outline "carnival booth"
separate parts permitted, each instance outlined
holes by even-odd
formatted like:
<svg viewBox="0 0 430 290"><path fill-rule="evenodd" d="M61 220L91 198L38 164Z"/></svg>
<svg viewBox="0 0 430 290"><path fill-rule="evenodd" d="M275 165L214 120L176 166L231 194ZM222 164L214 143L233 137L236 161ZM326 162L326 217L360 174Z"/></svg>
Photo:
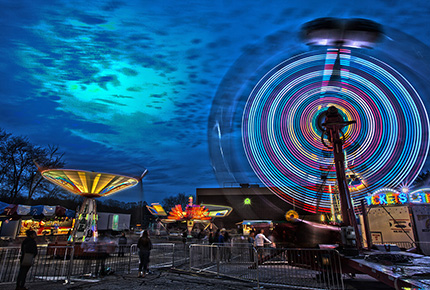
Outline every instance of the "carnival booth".
<svg viewBox="0 0 430 290"><path fill-rule="evenodd" d="M383 244L395 244L400 248L409 249L415 247L421 252L426 255L430 255L430 188L426 188L410 191L405 188L399 191L391 188L383 188L366 197L367 209L367 215L372 245Z"/></svg>
<svg viewBox="0 0 430 290"><path fill-rule="evenodd" d="M61 206L57 206L35 205L37 206L22 205L8 204L1 202L0 205L0 236L9 238L24 237L27 230L34 230L38 236L49 236L58 238L58 236L62 236L66 238L72 228L75 215L74 211L65 208Z"/></svg>

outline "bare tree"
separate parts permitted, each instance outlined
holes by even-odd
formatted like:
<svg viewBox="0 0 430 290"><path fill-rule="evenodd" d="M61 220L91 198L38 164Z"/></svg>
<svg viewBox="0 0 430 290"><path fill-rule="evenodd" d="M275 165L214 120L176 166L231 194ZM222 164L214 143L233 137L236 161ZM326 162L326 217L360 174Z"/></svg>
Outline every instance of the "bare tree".
<svg viewBox="0 0 430 290"><path fill-rule="evenodd" d="M64 167L63 154L58 154L58 146L49 146L45 148L31 144L26 137L17 137L0 130L0 184L1 196L13 204L19 196L27 195L29 201L39 189L42 193L44 189L43 186L44 182L33 161L37 160L42 167L53 168L59 168Z"/></svg>
<svg viewBox="0 0 430 290"><path fill-rule="evenodd" d="M33 161L38 163L42 168L63 168L65 163L63 160L64 153L58 153L59 148L56 146L49 145L48 148L35 152ZM28 191L27 198L28 202L34 195L38 189L47 193L51 195L55 194L55 196L62 191L56 187L52 188L47 183L45 184L43 183L44 179L41 175L39 171L33 171L30 175L27 181L27 185Z"/></svg>
<svg viewBox="0 0 430 290"><path fill-rule="evenodd" d="M185 209L187 204L188 204L189 198L189 197L193 195L187 195L184 193L180 193L174 196L167 197L162 200L162 205L164 209L168 212L176 205L178 205L178 204L182 206L182 209ZM194 195L193 198L194 199L195 199Z"/></svg>

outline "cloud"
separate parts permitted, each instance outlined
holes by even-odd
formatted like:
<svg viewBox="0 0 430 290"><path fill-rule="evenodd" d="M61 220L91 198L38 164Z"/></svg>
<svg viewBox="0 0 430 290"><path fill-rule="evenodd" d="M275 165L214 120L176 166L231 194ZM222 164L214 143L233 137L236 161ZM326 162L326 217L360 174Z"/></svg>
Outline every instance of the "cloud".
<svg viewBox="0 0 430 290"><path fill-rule="evenodd" d="M2 29L0 40L1 53L0 58L0 125L10 132L29 136L33 142L42 144L58 144L66 153L67 164L75 168L138 175L147 167L150 172L144 180L145 197L149 202L158 201L167 195L181 192L194 193L196 187L216 186L207 146L207 126L213 100L221 84L231 84L225 94L250 89L242 83L257 70L263 71L268 57L287 57L295 48L297 31L304 22L326 16L369 18L401 30L417 38L426 44L430 45L430 28L427 24L430 5L426 2L389 1L381 2L366 0L358 2L305 0L301 1L255 1L251 3L233 2L228 5L198 1L153 3L149 5L135 0L86 2L36 1L3 1L0 5L0 22ZM141 198L138 187L112 197L117 199L132 200ZM236 63L242 63L240 69L230 71ZM84 10L75 8L85 4L90 6ZM410 48L409 52L415 53L416 48Z"/></svg>

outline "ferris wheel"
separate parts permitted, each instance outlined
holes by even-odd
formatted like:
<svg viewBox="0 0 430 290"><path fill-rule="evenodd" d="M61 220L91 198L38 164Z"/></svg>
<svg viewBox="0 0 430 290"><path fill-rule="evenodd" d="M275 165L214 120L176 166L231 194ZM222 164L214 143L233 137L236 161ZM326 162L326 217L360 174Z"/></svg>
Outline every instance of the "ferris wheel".
<svg viewBox="0 0 430 290"><path fill-rule="evenodd" d="M312 47L286 57L288 50L274 57L268 55L266 60L260 56L264 64L249 70L248 74L242 79L236 75L237 91L221 86L211 114L210 129L211 154L215 170L223 171L219 176L228 176L243 181L245 171L250 168L247 178L255 177L275 194L287 202L310 212L330 212L332 188L336 187L335 171L332 154L325 144L327 140L323 124L329 107L336 107L345 121L355 120L355 124L342 128L343 146L351 196L355 204L372 192L380 188L412 183L422 169L426 161L430 142L428 113L426 108L428 95L421 84L422 79L395 61L382 50L378 50L377 37L372 22L360 22L364 30L345 28L347 21L334 23L326 20L306 24L303 29L308 32L306 40ZM371 51L367 49L371 44L375 46Z"/></svg>

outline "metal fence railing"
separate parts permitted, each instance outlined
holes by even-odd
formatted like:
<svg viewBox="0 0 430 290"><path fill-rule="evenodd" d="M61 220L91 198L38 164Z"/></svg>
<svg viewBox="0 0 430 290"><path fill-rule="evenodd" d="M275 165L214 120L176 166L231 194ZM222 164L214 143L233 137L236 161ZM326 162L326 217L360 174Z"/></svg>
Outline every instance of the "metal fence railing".
<svg viewBox="0 0 430 290"><path fill-rule="evenodd" d="M219 274L220 257L219 256L219 247L215 245L192 244L190 247L190 257L189 261L190 261L189 265L190 269L198 272L202 272L202 271L210 273Z"/></svg>
<svg viewBox="0 0 430 290"><path fill-rule="evenodd" d="M0 250L0 282L14 281L16 278L19 268L19 266L20 248L4 248Z"/></svg>
<svg viewBox="0 0 430 290"><path fill-rule="evenodd" d="M267 248L258 252L258 271L260 283L265 284L289 285L301 287L309 289L313 288L318 289L344 289L342 274L340 257L338 252L334 250L310 249L285 249Z"/></svg>
<svg viewBox="0 0 430 290"><path fill-rule="evenodd" d="M125 246L110 245L110 246L101 250L90 244L87 248L83 248L82 245L54 246L39 246L37 255L33 265L28 273L26 281L31 282L36 280L63 281L69 282L72 279L82 279L97 278L114 273L121 274L129 273L138 269L139 263L139 257L136 244ZM161 243L152 245L150 268L174 268L188 262L188 247L185 248L181 245L176 245L172 243ZM0 283L15 281L19 270L21 252L19 247L9 247L7 248L0 248Z"/></svg>
<svg viewBox="0 0 430 290"><path fill-rule="evenodd" d="M266 248L258 251L250 244L237 242L223 245L168 243L154 243L150 258L150 268L174 268L209 273L219 276L230 277L258 284L269 284L273 285L320 289L343 289L343 284L339 253L334 250L308 249L288 249ZM97 279L102 276L114 273L125 274L137 271L139 266L139 258L137 245L133 244L126 247L110 246L108 250L98 250L84 249L80 246L44 246L38 247L38 254L27 276L27 283L40 280L69 282L74 279ZM0 248L0 283L16 281L20 263L20 248Z"/></svg>
<svg viewBox="0 0 430 290"><path fill-rule="evenodd" d="M150 262L151 268L172 268L174 264L175 244L171 243L159 243L157 244L153 244L153 247L151 251L150 258ZM137 244L133 244L130 248L131 253L130 258L131 270L137 270L139 263L139 258Z"/></svg>
<svg viewBox="0 0 430 290"><path fill-rule="evenodd" d="M340 257L337 251L333 250L307 249L288 249L266 248L257 251L248 244L235 244L234 246L216 245L191 245L190 250L190 266L191 270L210 273L218 275L231 277L251 282L257 283L258 286L263 285L293 286L303 289L344 289L344 286L341 273L341 264Z"/></svg>

